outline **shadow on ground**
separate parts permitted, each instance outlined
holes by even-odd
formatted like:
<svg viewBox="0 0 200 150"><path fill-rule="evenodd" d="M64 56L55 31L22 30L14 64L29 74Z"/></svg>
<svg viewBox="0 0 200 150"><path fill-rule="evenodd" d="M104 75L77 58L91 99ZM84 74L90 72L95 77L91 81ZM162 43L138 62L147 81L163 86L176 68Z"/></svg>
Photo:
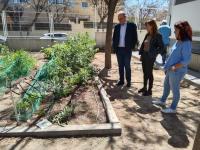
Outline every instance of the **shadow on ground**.
<svg viewBox="0 0 200 150"><path fill-rule="evenodd" d="M163 118L164 118L161 122L161 124L165 129L171 137L170 138L168 141L168 143L174 147L179 148L184 148L188 146L189 145L189 141L186 130L185 125L181 122L183 121L180 121L177 115L170 115L162 114Z"/></svg>
<svg viewBox="0 0 200 150"><path fill-rule="evenodd" d="M199 113L192 112L191 113L186 115L186 109L184 113L176 115L172 115L160 114L162 120L157 122L166 130L168 134L164 137L158 135L157 137L153 137L151 140L151 136L148 136L152 133L145 133L143 132L148 132L148 128L147 130L140 130L134 128L134 126L124 125L124 127L127 131L128 137L132 139L135 142L141 142L145 144L148 142L149 143L160 143L168 137L168 144L176 148L187 148L190 142L188 136L192 137L193 139L192 134L194 137L196 130L192 129L188 126L184 124L184 119L190 119L194 121L197 125L200 120L194 118ZM112 80L111 74L109 77L109 70L105 69L103 69L100 73L99 75L107 92L110 97L111 100L113 101L117 100L122 101L124 107L126 111L132 114L135 114L150 115L158 112L162 109L153 105L152 106L152 101L156 99L155 98L149 97L144 97L138 94L137 93L137 88L132 87L131 89L124 87L118 87L116 86L117 80ZM133 108L130 108L126 102L124 102L131 98L136 103L137 107ZM190 100L193 101L189 103L191 108L192 107L196 107L198 102L195 101L197 100ZM138 132L144 133L144 134L147 138L143 139L135 133L139 133ZM125 119L129 119L131 117L125 116L124 117ZM141 117L140 115L137 116Z"/></svg>

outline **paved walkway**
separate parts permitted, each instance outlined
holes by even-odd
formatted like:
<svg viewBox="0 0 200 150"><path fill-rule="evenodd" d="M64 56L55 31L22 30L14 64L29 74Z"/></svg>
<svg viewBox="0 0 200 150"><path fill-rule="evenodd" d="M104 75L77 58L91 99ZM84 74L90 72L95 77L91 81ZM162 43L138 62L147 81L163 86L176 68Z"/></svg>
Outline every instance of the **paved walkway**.
<svg viewBox="0 0 200 150"><path fill-rule="evenodd" d="M103 69L104 65L104 53L98 53L95 58L94 64L103 70L101 71L100 76L108 94L112 102L113 107L122 125L122 135L119 137L109 137L75 138L40 139L28 138L0 138L0 150L52 150L192 150L194 139L198 124L200 121L200 99L199 101L200 94L200 90L197 88L186 83L183 83L181 87L182 99L178 107L178 111L177 115L165 115L160 112L160 108L152 105L152 100L159 99L162 94L164 74L161 70L154 70L155 79L152 97L143 97L137 93L137 90L142 87L142 73L141 62L134 58L132 60L132 88L120 87L116 87L115 85L118 79L118 69L115 55L112 55L113 66L111 70L107 70ZM171 103L172 97L170 94L168 105Z"/></svg>

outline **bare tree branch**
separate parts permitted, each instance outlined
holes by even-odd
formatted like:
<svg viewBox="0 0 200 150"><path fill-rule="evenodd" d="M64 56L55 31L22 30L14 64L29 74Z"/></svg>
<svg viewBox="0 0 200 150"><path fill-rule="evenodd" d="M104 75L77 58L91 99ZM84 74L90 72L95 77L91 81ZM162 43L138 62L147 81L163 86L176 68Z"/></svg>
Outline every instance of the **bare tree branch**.
<svg viewBox="0 0 200 150"><path fill-rule="evenodd" d="M109 0L89 0L89 2L95 7L96 5L98 15L100 19L100 23L101 25L105 22L104 21L108 16L108 6L110 2ZM116 9L115 7L115 12L117 12L121 10L122 10L123 2L125 1L121 0L116 0L118 1L117 4Z"/></svg>
<svg viewBox="0 0 200 150"><path fill-rule="evenodd" d="M127 11L129 11L128 13L128 17L131 18L138 18L138 22L137 22L140 27L143 27L145 22L150 19L154 19L154 18L158 19L163 19L165 18L167 14L166 13L166 9L163 9L163 7L167 5L167 1L165 0L137 0L137 5L133 6L126 6Z"/></svg>

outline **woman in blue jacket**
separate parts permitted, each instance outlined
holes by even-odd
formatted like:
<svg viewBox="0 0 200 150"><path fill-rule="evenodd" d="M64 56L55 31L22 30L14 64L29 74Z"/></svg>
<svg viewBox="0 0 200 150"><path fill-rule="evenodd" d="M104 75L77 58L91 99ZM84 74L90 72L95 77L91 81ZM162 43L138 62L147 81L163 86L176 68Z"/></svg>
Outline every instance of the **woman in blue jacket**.
<svg viewBox="0 0 200 150"><path fill-rule="evenodd" d="M182 80L187 72L188 65L191 59L192 41L192 31L191 27L187 21L181 21L183 22L179 22L174 25L175 31L175 35L177 40L175 44L174 44L172 48L169 56L165 65L164 64L164 69L166 73L166 75L164 83L164 89L162 97L159 101L153 101L153 104L165 106L165 103L169 95L170 91L171 90L172 90L173 96L173 101L170 107L162 110L163 113L176 113L176 109L179 101L180 99L180 84Z"/></svg>

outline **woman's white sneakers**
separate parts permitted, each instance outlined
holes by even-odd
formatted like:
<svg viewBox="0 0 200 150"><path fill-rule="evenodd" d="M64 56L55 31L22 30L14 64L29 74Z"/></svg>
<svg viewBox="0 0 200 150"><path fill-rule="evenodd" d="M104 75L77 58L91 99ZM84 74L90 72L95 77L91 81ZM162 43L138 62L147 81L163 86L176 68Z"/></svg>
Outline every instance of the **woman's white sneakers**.
<svg viewBox="0 0 200 150"><path fill-rule="evenodd" d="M177 111L170 108L165 108L167 109L162 109L161 111L162 113L171 114L175 114L176 112ZM166 106L166 103L165 103L161 101L152 101L153 104L158 105L163 107Z"/></svg>
<svg viewBox="0 0 200 150"><path fill-rule="evenodd" d="M164 113L171 114L175 114L176 112L177 111L170 108L165 108L167 109L162 109L161 112Z"/></svg>
<svg viewBox="0 0 200 150"><path fill-rule="evenodd" d="M164 102L160 101L152 101L152 103L156 105L165 106L166 104Z"/></svg>

